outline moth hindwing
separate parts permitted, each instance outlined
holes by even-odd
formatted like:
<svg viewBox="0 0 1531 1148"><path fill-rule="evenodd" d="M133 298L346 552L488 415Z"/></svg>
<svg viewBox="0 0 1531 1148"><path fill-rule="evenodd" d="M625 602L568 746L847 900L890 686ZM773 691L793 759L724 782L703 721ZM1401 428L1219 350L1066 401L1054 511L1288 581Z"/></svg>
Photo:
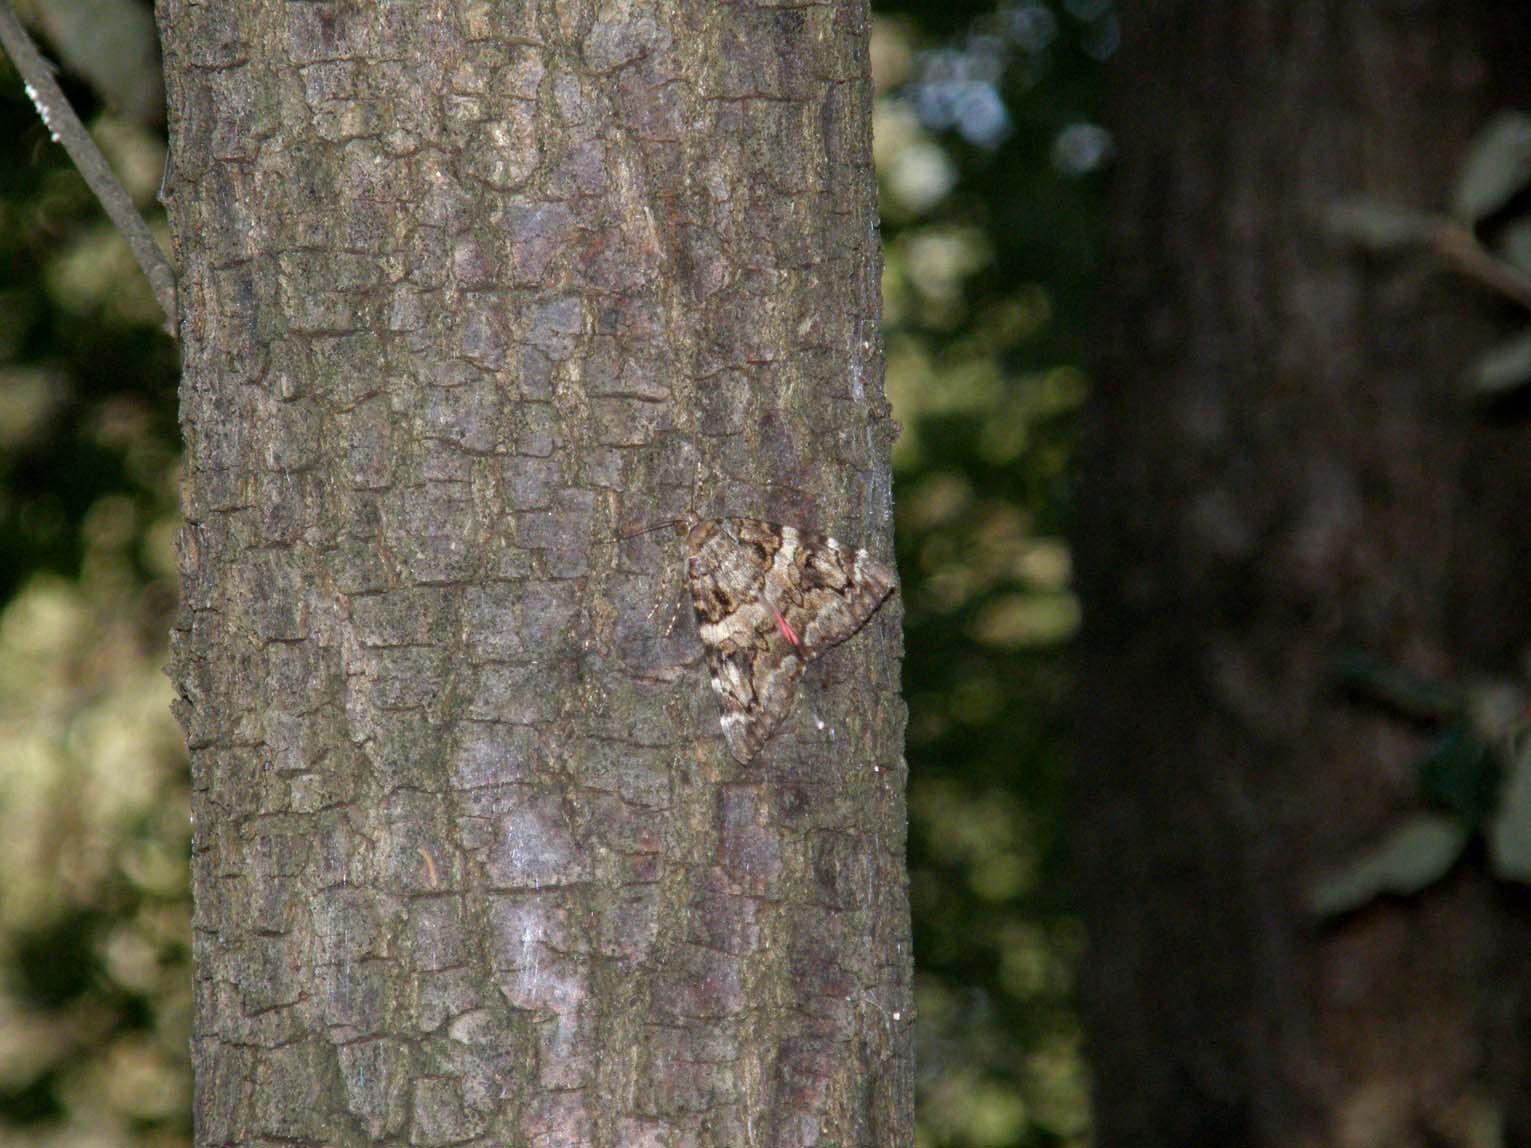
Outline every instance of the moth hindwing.
<svg viewBox="0 0 1531 1148"><path fill-rule="evenodd" d="M687 519L687 577L714 689L720 700L722 732L732 755L743 764L750 761L791 710L797 683L807 663L856 632L894 591L894 574L888 566L827 536L750 518Z"/></svg>

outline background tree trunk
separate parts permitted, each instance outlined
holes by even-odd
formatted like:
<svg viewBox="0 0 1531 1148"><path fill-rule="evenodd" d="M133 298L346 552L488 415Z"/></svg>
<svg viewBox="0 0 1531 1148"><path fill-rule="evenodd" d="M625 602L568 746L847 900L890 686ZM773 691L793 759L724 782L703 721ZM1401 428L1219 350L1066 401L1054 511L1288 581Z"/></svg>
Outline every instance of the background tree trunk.
<svg viewBox="0 0 1531 1148"><path fill-rule="evenodd" d="M197 1141L538 1145L897 1145L912 1141L908 936L896 607L809 673L791 721L754 764L739 768L724 751L693 625L681 617L681 544L658 534L613 546L617 531L685 512L745 514L825 529L889 554L889 421L882 394L865 5L403 4L161 1L173 161L168 193L183 275L184 599L172 663L194 772Z"/></svg>
<svg viewBox="0 0 1531 1148"><path fill-rule="evenodd" d="M1530 639L1531 425L1486 417L1460 398L1460 376L1493 327L1480 293L1461 283L1368 263L1324 234L1321 215L1335 201L1370 198L1433 211L1444 208L1467 142L1494 110L1531 97L1527 6L1514 0L1462 4L1158 2L1126 5L1112 110L1121 156L1109 277L1110 352L1094 407L1081 537L1087 617L1080 716L1079 874L1091 944L1085 975L1101 1148L1131 1145L1453 1145L1531 1142L1527 1089L1531 929L1526 906L1470 860L1440 886L1321 925L1303 907L1314 880L1360 853L1417 804L1421 731L1335 687L1333 656L1360 649L1430 675L1513 672Z"/></svg>

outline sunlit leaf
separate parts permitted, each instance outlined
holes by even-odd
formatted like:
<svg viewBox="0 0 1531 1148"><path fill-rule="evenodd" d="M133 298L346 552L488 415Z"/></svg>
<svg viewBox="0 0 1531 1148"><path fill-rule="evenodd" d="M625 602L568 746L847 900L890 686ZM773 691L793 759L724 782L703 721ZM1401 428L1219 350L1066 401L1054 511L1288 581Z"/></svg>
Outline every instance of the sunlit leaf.
<svg viewBox="0 0 1531 1148"><path fill-rule="evenodd" d="M1375 848L1347 867L1320 880L1309 901L1313 911L1322 916L1333 916L1356 909L1385 894L1408 895L1425 888L1445 875L1459 858L1470 836L1467 827L1459 820L1439 814L1420 814L1398 825Z"/></svg>
<svg viewBox="0 0 1531 1148"><path fill-rule="evenodd" d="M1454 212L1466 222L1477 222L1502 207L1517 193L1531 184L1531 115L1514 111L1505 111L1496 116L1482 131L1472 145L1464 162L1454 198Z"/></svg>

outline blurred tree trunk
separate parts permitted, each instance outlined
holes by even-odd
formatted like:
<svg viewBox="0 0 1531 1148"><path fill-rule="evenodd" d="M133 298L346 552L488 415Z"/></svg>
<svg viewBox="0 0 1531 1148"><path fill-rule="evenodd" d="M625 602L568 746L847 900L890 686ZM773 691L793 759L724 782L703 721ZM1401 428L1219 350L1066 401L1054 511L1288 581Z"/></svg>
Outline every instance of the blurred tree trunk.
<svg viewBox="0 0 1531 1148"><path fill-rule="evenodd" d="M881 393L879 284L865 6L468 3L435 5L160 0L174 157L167 194L183 273L184 599L172 666L194 769L197 1142L573 1145L898 1145L912 1141L908 946L896 607L809 673L792 720L752 765L739 768L724 749L695 630L682 609L680 542L658 534L614 546L617 531L684 512L749 514L835 530L887 555L891 424Z"/></svg>
<svg viewBox="0 0 1531 1148"><path fill-rule="evenodd" d="M1099 1148L1145 1145L1470 1145L1531 1143L1531 907L1471 857L1440 885L1324 924L1304 908L1315 880L1357 856L1420 804L1414 770L1424 732L1336 687L1334 655L1358 649L1432 676L1514 672L1531 638L1531 424L1486 416L1459 396L1463 370L1505 319L1477 288L1405 265L1370 263L1324 233L1325 207L1359 197L1442 211L1467 143L1494 110L1531 98L1531 16L1521 0L1413 4L1160 1L1125 5L1111 122L1121 149L1108 279L1109 349L1089 429L1080 537L1086 603L1076 848L1090 948L1083 977L1096 1078Z"/></svg>

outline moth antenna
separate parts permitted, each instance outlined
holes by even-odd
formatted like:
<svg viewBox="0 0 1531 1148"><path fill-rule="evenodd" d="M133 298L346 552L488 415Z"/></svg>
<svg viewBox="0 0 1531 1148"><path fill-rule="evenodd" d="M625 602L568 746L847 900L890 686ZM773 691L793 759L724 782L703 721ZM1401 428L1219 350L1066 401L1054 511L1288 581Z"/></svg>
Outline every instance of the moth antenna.
<svg viewBox="0 0 1531 1148"><path fill-rule="evenodd" d="M680 519L671 519L633 531L613 534L610 538L594 540L590 545L597 546L615 545L622 541L682 524L686 520Z"/></svg>
<svg viewBox="0 0 1531 1148"><path fill-rule="evenodd" d="M664 529L671 529L681 525L687 520L676 518L617 535L616 540L625 540L638 537Z"/></svg>

